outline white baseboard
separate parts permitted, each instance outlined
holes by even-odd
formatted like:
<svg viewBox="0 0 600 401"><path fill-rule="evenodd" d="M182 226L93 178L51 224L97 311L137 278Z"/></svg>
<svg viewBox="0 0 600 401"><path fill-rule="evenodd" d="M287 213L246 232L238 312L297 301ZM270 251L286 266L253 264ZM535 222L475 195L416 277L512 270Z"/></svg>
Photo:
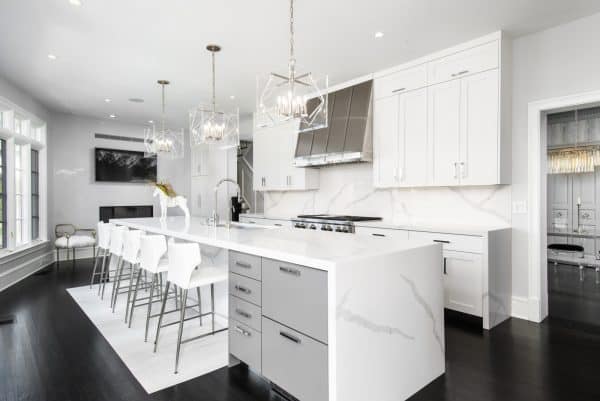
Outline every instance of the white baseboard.
<svg viewBox="0 0 600 401"><path fill-rule="evenodd" d="M0 292L26 278L54 262L54 254L52 250L33 258L29 259L22 263L0 274Z"/></svg>
<svg viewBox="0 0 600 401"><path fill-rule="evenodd" d="M512 296L511 309L511 316L517 318L523 319L525 320L529 320L529 311L530 313L529 299L525 297Z"/></svg>
<svg viewBox="0 0 600 401"><path fill-rule="evenodd" d="M82 259L93 258L93 248L84 248L80 249L77 249L75 253L75 259L77 260ZM60 249L59 252L60 261L72 260L71 259L73 254L72 249L71 251L70 249L68 253L66 249ZM56 254L56 250L54 250L55 256ZM67 255L68 255L68 259L67 260Z"/></svg>

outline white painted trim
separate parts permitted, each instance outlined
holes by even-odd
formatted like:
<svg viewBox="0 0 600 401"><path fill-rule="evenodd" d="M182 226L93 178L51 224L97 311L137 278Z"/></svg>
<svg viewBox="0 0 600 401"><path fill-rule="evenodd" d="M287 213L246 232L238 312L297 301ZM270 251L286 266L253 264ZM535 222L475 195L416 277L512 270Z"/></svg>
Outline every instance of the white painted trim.
<svg viewBox="0 0 600 401"><path fill-rule="evenodd" d="M546 248L541 246L546 242L547 225L546 218L546 195L545 191L546 175L544 170L546 162L546 153L542 151L542 146L545 142L545 114L549 111L571 107L577 107L600 102L600 90L565 96L530 102L528 106L528 202L529 206L528 227L528 286L529 308L527 319L536 322L541 322L548 314L547 279L547 257Z"/></svg>
<svg viewBox="0 0 600 401"><path fill-rule="evenodd" d="M16 266L11 269L0 274L0 292L1 292L26 278L53 263L54 263L54 256L51 250L30 260L28 260L21 264ZM12 275L23 270L23 274L13 280L4 282Z"/></svg>
<svg viewBox="0 0 600 401"><path fill-rule="evenodd" d="M529 300L525 297L521 297L513 296L511 304L511 316L513 317L527 320L529 316Z"/></svg>

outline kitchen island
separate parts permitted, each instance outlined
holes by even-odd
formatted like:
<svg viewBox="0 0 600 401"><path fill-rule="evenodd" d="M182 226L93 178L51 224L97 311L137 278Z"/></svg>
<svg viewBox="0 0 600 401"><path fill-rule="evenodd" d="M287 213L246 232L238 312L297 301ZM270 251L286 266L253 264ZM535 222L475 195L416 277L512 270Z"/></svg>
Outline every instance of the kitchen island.
<svg viewBox="0 0 600 401"><path fill-rule="evenodd" d="M196 218L171 217L163 221L157 218L115 219L113 223L182 240L199 243L203 249L203 263L228 263L230 273L228 286L221 290L230 292L220 296L229 304L229 348L232 364L241 360L272 383L276 389L286 392L301 400L314 401L356 401L361 400L395 401L407 398L445 372L442 269L442 245L423 241L389 241L359 236L238 224L229 228L206 226L204 219Z"/></svg>

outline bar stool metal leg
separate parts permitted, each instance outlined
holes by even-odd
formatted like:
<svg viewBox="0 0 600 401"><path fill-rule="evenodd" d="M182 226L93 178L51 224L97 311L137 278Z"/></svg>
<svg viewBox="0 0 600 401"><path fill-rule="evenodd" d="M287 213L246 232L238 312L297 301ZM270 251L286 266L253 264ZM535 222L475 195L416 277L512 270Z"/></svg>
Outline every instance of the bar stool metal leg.
<svg viewBox="0 0 600 401"><path fill-rule="evenodd" d="M102 287L103 288L105 280L105 267L107 256L108 251L104 250L102 258L102 262L100 274L100 279L98 285L98 294L96 295L100 296L101 292Z"/></svg>
<svg viewBox="0 0 600 401"><path fill-rule="evenodd" d="M202 326L202 307L201 296L200 287L197 287L196 289L198 300L198 306L199 318L200 326Z"/></svg>
<svg viewBox="0 0 600 401"><path fill-rule="evenodd" d="M215 328L215 321L214 317L215 315L215 310L214 291L214 284L211 284L211 309L212 329L213 334L214 336Z"/></svg>
<svg viewBox="0 0 600 401"><path fill-rule="evenodd" d="M175 368L174 373L177 374L178 372L178 366L179 362L180 352L182 337L183 328L184 324L186 307L188 291L187 289L180 291L182 292L181 309L180 320L178 334L177 346L176 353Z"/></svg>
<svg viewBox="0 0 600 401"><path fill-rule="evenodd" d="M150 289L149 300L148 304L146 320L145 329L145 333L144 342L147 342L148 333L149 329L149 323L152 310L152 307L154 295L154 288L157 284L158 281L157 274L153 274L152 281ZM132 306L132 315L133 313L133 304ZM130 318L130 326L131 324L131 316ZM135 302L135 298L134 296L134 300Z"/></svg>
<svg viewBox="0 0 600 401"><path fill-rule="evenodd" d="M110 266L112 259L112 254L107 249L107 256L103 262L103 271L104 269L104 265L107 264L105 274L103 277L101 293L101 301L102 299L103 301L106 284L109 281L110 277ZM106 259L108 259L108 263L106 263Z"/></svg>
<svg viewBox="0 0 600 401"><path fill-rule="evenodd" d="M170 283L171 282L167 281L166 286L164 292L163 300L157 326L156 334L154 344L154 349L153 353L157 351L157 346L159 338L160 330L167 300Z"/></svg>
<svg viewBox="0 0 600 401"><path fill-rule="evenodd" d="M123 273L125 263L121 256L120 257L116 275L113 284L113 290L112 301L111 306L113 314L114 313L116 305L116 303Z"/></svg>
<svg viewBox="0 0 600 401"><path fill-rule="evenodd" d="M130 312L129 317L129 322L128 327L131 328L133 314L135 303L137 298L137 294L141 277L141 274L138 274L136 281L131 307L129 311ZM127 321L127 316L126 318L126 323ZM129 305L129 301L128 299L128 303Z"/></svg>
<svg viewBox="0 0 600 401"><path fill-rule="evenodd" d="M130 263L130 278L126 306L125 319L125 323L127 323L128 319L130 304L131 295L135 273L135 265L134 265ZM138 271L138 282L142 272L139 268Z"/></svg>
<svg viewBox="0 0 600 401"><path fill-rule="evenodd" d="M98 261L98 259L95 255L94 258L94 265L91 277L90 284L90 288L91 290L93 285L94 279L95 275L96 276Z"/></svg>

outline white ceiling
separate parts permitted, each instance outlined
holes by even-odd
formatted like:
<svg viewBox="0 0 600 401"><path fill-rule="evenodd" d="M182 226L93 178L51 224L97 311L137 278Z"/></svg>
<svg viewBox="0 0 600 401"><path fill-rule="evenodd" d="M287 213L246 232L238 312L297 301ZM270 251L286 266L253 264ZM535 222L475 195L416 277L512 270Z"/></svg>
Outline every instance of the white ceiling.
<svg viewBox="0 0 600 401"><path fill-rule="evenodd" d="M218 102L225 107L239 106L242 113L252 112L255 101L255 75L273 70L285 72L288 54L288 2L284 0L216 0L212 1L168 0L83 0L80 7L72 6L68 0L2 0L0 15L0 74L31 93L52 109L75 114L106 118L113 112L123 121L140 123L159 118L160 94L156 79L169 79L173 83L167 90L168 117L172 124L187 126L187 111L195 105L210 98L210 57L204 46L209 43L219 43L224 49L217 57L217 84ZM391 66L500 29L514 36L526 34L600 11L599 0L296 0L297 63L317 73L327 73L332 84ZM140 104L128 102L131 97L145 98L145 103ZM384 31L383 39L374 39L375 31ZM48 53L56 54L57 60L48 60ZM103 101L107 97L113 100L109 105Z"/></svg>

